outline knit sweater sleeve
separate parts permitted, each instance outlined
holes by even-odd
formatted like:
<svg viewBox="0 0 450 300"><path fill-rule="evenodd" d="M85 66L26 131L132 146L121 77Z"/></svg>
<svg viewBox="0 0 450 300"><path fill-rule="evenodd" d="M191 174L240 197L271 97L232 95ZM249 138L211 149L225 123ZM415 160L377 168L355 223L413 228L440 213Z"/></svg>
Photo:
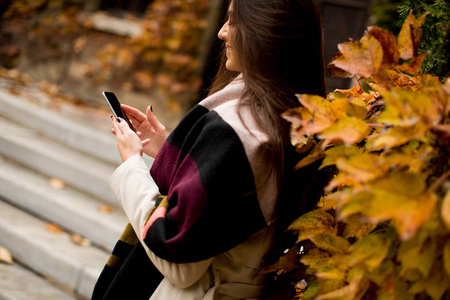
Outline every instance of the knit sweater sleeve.
<svg viewBox="0 0 450 300"><path fill-rule="evenodd" d="M148 168L141 156L137 155L130 158L119 166L110 179L109 184L119 200L127 217L136 233L147 254L153 263L162 274L175 286L179 288L185 288L193 284L198 281L212 262L213 258L193 263L185 263L183 264L173 263L163 259L154 254L146 245L142 237L142 229L145 225L148 214L155 205L155 201L160 195L158 187L149 174Z"/></svg>

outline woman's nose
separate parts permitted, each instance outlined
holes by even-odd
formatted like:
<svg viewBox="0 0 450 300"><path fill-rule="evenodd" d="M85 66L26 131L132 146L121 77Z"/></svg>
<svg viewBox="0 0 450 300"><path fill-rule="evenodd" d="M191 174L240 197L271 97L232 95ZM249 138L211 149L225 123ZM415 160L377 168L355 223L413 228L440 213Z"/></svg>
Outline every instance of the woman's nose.
<svg viewBox="0 0 450 300"><path fill-rule="evenodd" d="M219 31L218 34L219 39L224 40L226 40L227 36L228 28L228 20L222 27Z"/></svg>

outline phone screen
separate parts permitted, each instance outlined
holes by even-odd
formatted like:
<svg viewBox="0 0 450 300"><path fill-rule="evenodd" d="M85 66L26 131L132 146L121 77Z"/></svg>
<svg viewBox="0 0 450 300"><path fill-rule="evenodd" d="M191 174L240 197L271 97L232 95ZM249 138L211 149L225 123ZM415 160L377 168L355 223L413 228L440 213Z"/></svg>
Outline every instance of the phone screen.
<svg viewBox="0 0 450 300"><path fill-rule="evenodd" d="M101 94L103 94L116 119L119 117L126 121L130 128L134 131L136 131L135 130L125 113L123 111L121 107L120 103L114 93L105 91Z"/></svg>

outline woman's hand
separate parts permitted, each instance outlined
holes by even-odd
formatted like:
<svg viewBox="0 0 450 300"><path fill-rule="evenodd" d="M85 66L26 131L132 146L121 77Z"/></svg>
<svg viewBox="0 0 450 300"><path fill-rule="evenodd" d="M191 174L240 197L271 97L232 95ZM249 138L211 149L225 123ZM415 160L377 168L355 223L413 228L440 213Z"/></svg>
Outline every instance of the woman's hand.
<svg viewBox="0 0 450 300"><path fill-rule="evenodd" d="M149 140L145 138L142 142L140 137L141 133L137 131L137 134L131 130L127 123L122 119L120 118L116 120L113 116L112 118L112 125L113 127L111 131L116 135L117 147L123 162L125 162L129 158L136 155L142 155L144 147L148 144Z"/></svg>
<svg viewBox="0 0 450 300"><path fill-rule="evenodd" d="M146 115L138 110L132 107L126 105L122 105L122 108L129 118L131 122L138 132L142 133L140 137L142 141L149 139L149 141L144 147L143 152L149 156L155 158L157 154L167 138L168 134L164 125L160 123L158 119L154 115L150 106L148 106L146 111Z"/></svg>

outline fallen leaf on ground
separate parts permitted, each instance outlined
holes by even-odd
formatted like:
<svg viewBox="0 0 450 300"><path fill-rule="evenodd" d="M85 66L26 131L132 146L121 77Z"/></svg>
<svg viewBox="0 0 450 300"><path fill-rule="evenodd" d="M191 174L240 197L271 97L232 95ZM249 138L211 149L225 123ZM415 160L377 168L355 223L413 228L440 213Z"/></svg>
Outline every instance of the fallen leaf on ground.
<svg viewBox="0 0 450 300"><path fill-rule="evenodd" d="M0 262L3 262L7 264L11 264L13 263L13 259L11 253L5 248L1 246L0 247Z"/></svg>
<svg viewBox="0 0 450 300"><path fill-rule="evenodd" d="M75 233L71 235L71 238L72 242L81 246L85 246L86 247L91 245L91 241L88 239L81 237L79 234Z"/></svg>
<svg viewBox="0 0 450 300"><path fill-rule="evenodd" d="M106 205L100 205L102 206L98 206L98 209L100 212L108 214L113 212L114 210L114 209Z"/></svg>
<svg viewBox="0 0 450 300"><path fill-rule="evenodd" d="M50 178L48 182L50 186L56 189L63 189L65 186L65 182L60 179L54 178Z"/></svg>
<svg viewBox="0 0 450 300"><path fill-rule="evenodd" d="M59 233L63 232L63 229L57 225L49 223L46 222L45 225L46 230L51 231L49 232Z"/></svg>

